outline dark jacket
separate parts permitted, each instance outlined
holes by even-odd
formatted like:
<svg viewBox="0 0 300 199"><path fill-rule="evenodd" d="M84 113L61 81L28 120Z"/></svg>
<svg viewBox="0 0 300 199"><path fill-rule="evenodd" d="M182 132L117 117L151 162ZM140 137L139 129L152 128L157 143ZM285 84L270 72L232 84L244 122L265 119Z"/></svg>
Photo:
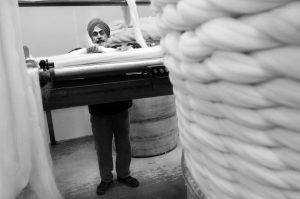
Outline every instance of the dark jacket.
<svg viewBox="0 0 300 199"><path fill-rule="evenodd" d="M123 111L131 107L132 105L132 100L127 100L129 101L123 101L108 103L92 105L89 105L89 113L93 115L100 115L115 114ZM130 43L126 45L130 45L134 48L140 48L141 46L137 43L133 42L135 43ZM115 48L119 46L113 46Z"/></svg>
<svg viewBox="0 0 300 199"><path fill-rule="evenodd" d="M124 101L108 103L101 104L89 105L89 113L93 115L100 115L115 114L123 111L131 107L132 105L132 100L127 100L129 101Z"/></svg>

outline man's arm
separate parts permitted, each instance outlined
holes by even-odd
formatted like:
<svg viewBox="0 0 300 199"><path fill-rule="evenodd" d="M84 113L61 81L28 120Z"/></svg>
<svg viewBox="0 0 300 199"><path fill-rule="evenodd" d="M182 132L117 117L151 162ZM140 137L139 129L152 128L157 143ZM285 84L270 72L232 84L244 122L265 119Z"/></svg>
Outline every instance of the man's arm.
<svg viewBox="0 0 300 199"><path fill-rule="evenodd" d="M112 52L116 52L117 50L113 48L107 48L102 46L96 45L91 45L93 46L89 46L87 49L87 53L103 53Z"/></svg>

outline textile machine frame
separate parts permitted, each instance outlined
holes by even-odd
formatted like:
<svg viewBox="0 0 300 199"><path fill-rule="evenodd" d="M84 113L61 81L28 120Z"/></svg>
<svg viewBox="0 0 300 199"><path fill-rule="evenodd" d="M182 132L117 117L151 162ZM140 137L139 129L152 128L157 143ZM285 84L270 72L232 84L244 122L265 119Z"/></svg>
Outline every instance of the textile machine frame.
<svg viewBox="0 0 300 199"><path fill-rule="evenodd" d="M113 64L109 64L105 67L102 65L100 69L84 67L77 67L72 69L55 68L53 63L48 63L48 60L43 60L38 64L40 65L39 74L43 105L46 115L51 146L56 144L56 142L51 111L57 109L105 103L118 101L160 96L169 95L173 94L172 84L169 79L168 72L163 64L162 59L155 59L148 61L134 61L123 63ZM122 6L127 5L126 0L49 0L31 1L19 0L19 7L61 6ZM137 5L150 5L150 0L136 0ZM34 67L32 62L27 62L27 67ZM25 55L30 53L27 47L24 48ZM107 70L111 65L114 70ZM95 69L97 72L95 75Z"/></svg>

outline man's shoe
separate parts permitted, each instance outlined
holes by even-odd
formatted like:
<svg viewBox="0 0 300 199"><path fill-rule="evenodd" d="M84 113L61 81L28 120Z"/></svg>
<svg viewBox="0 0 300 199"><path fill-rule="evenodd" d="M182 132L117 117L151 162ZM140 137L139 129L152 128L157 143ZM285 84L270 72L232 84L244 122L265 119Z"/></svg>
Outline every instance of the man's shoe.
<svg viewBox="0 0 300 199"><path fill-rule="evenodd" d="M102 195L106 193L106 192L109 188L113 181L108 182L102 181L101 182L98 186L96 192L97 195Z"/></svg>
<svg viewBox="0 0 300 199"><path fill-rule="evenodd" d="M129 176L125 178L119 178L118 176L117 181L126 185L130 187L138 187L139 185L139 183L137 179L130 176Z"/></svg>

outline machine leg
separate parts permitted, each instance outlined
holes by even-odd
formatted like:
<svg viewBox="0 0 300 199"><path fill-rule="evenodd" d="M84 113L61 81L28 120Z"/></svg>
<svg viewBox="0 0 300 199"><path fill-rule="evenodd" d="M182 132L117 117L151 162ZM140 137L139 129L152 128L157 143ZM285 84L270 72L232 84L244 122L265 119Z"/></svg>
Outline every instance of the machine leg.
<svg viewBox="0 0 300 199"><path fill-rule="evenodd" d="M48 127L49 132L50 140L51 145L56 145L56 142L55 137L53 124L51 111L50 110L46 110L46 115Z"/></svg>

